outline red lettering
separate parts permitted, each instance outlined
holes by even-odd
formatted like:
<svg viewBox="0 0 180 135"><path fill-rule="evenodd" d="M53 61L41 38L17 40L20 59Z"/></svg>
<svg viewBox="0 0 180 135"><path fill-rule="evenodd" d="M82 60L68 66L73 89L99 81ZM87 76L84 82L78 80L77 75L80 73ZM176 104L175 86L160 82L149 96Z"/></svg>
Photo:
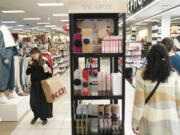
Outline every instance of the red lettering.
<svg viewBox="0 0 180 135"><path fill-rule="evenodd" d="M52 99L54 100L59 97L65 93L65 86L64 88L60 88L57 92L51 95Z"/></svg>

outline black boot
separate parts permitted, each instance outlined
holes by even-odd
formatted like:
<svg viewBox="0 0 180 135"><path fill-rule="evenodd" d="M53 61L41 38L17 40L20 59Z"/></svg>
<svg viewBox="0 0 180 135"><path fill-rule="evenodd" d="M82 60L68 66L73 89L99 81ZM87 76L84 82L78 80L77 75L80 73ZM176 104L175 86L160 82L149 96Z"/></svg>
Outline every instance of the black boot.
<svg viewBox="0 0 180 135"><path fill-rule="evenodd" d="M34 117L31 122L32 125L35 124L36 120L37 122L38 117Z"/></svg>
<svg viewBox="0 0 180 135"><path fill-rule="evenodd" d="M47 123L47 119L43 119L42 121L42 125L46 125Z"/></svg>

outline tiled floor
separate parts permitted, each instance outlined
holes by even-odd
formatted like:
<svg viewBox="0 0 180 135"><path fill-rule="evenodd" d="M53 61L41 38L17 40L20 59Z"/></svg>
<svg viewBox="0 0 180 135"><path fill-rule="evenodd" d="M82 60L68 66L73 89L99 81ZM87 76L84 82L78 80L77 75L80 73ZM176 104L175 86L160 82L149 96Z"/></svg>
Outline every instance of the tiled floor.
<svg viewBox="0 0 180 135"><path fill-rule="evenodd" d="M65 73L61 75L61 79L63 83L66 87L67 89L67 93L65 96L55 103L54 104L54 116L53 118L48 120L48 124L44 126L43 127L40 120L37 121L35 125L31 125L30 122L33 117L33 115L31 111L25 116L21 122L19 122L14 130L11 134L12 135L71 135L71 117L70 94L70 75L69 68ZM126 120L125 124L126 126L125 133L127 135L133 135L131 128L131 119L132 107L134 91L130 84L127 81L126 84ZM106 60L102 60L103 67L102 65L101 69L104 71L109 71L109 68L106 66L104 65L108 65L109 62ZM2 133L0 130L0 134L1 135L3 135L5 134L1 134ZM87 101L83 103L90 102L88 101ZM98 104L100 102L99 100ZM104 100L103 103L105 103Z"/></svg>

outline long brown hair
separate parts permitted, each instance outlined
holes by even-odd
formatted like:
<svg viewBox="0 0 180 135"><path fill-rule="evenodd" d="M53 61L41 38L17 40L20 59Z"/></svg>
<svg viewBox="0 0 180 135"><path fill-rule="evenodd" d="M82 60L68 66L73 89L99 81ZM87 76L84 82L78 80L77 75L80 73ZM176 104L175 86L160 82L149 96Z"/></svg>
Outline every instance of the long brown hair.
<svg viewBox="0 0 180 135"><path fill-rule="evenodd" d="M32 48L30 52L31 55L37 53L41 54L39 56L39 60L38 61L34 60L33 59L33 64L31 65L38 66L43 66L44 62L43 57L42 59L41 51L36 47L34 48Z"/></svg>

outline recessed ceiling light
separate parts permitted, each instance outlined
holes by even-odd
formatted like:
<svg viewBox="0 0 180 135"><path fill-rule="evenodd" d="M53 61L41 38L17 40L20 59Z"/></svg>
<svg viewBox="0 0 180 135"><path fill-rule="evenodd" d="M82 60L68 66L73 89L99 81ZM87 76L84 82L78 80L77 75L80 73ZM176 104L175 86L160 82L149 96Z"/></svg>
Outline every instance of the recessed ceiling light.
<svg viewBox="0 0 180 135"><path fill-rule="evenodd" d="M16 31L21 31L25 29L12 29Z"/></svg>
<svg viewBox="0 0 180 135"><path fill-rule="evenodd" d="M3 21L0 23L7 23L5 24L10 23L18 23L15 21Z"/></svg>
<svg viewBox="0 0 180 135"><path fill-rule="evenodd" d="M40 18L23 18L23 20L40 20Z"/></svg>
<svg viewBox="0 0 180 135"><path fill-rule="evenodd" d="M47 25L51 23L48 22L40 22L36 24L43 25Z"/></svg>
<svg viewBox="0 0 180 135"><path fill-rule="evenodd" d="M64 4L62 3L38 3L38 6L45 6L43 7L52 6L64 6Z"/></svg>
<svg viewBox="0 0 180 135"><path fill-rule="evenodd" d="M45 25L45 27L51 27L49 28L53 27L56 27L56 25Z"/></svg>
<svg viewBox="0 0 180 135"><path fill-rule="evenodd" d="M59 20L62 22L69 22L69 20Z"/></svg>
<svg viewBox="0 0 180 135"><path fill-rule="evenodd" d="M25 11L21 10L8 10L6 11L4 10L0 12L5 13L25 13Z"/></svg>
<svg viewBox="0 0 180 135"><path fill-rule="evenodd" d="M53 14L53 16L68 16L68 14Z"/></svg>
<svg viewBox="0 0 180 135"><path fill-rule="evenodd" d="M25 25L17 25L17 27L23 27Z"/></svg>

